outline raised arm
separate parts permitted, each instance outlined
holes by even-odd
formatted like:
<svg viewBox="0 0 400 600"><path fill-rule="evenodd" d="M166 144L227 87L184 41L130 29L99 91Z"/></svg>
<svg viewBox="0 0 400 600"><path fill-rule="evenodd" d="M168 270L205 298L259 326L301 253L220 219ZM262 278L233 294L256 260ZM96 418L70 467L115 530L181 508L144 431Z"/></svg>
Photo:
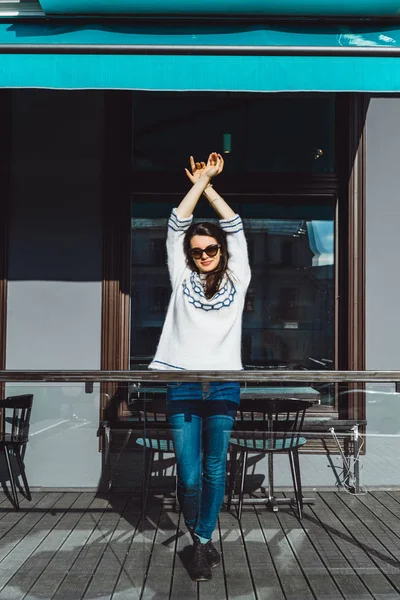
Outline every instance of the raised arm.
<svg viewBox="0 0 400 600"><path fill-rule="evenodd" d="M193 184L192 188L188 192L179 205L176 210L179 217L183 219L189 218L193 213L196 206L200 198L208 186L212 189L210 185L211 179L221 173L223 166L223 160L221 156L215 153L211 153L208 159L207 164L198 162L199 168L197 168L192 155L190 158L192 173L187 169L185 169L186 173Z"/></svg>
<svg viewBox="0 0 400 600"><path fill-rule="evenodd" d="M191 223L194 210L200 198L209 185L211 190L210 180L223 170L223 162L215 152L209 155L207 164L203 163L195 163L193 157L190 157L190 161L192 173L186 169L185 170L189 178L192 182L193 186L182 200L177 208L174 208L168 222L167 245L168 266L171 282L173 287L178 284L186 265L186 260L183 245L185 234Z"/></svg>
<svg viewBox="0 0 400 600"><path fill-rule="evenodd" d="M192 172L187 169L185 169L187 175L194 185L192 189L201 181L206 184L206 179L204 178L207 174L208 167L218 166L218 174L221 173L224 167L224 161L222 155L213 152L209 157L207 165L203 162L195 162L192 156L190 157L190 161ZM236 216L234 212L227 203L213 188L209 181L202 191L210 204L214 209L220 219L230 219Z"/></svg>
<svg viewBox="0 0 400 600"><path fill-rule="evenodd" d="M248 257L247 243L245 237L243 229L243 224L241 219L211 185L205 188L203 193L212 207L220 218L220 226L226 232L227 236L228 251L230 256L228 266L231 271L243 284L247 286L250 280L251 275ZM191 161L192 175L186 170L188 177L194 182L202 177L205 165L204 163L195 163ZM216 155L220 165L220 172L225 164L221 155Z"/></svg>
<svg viewBox="0 0 400 600"><path fill-rule="evenodd" d="M210 186L204 190L204 194L208 201L219 217L220 219L227 220L232 219L237 215L228 204L218 193L213 187Z"/></svg>

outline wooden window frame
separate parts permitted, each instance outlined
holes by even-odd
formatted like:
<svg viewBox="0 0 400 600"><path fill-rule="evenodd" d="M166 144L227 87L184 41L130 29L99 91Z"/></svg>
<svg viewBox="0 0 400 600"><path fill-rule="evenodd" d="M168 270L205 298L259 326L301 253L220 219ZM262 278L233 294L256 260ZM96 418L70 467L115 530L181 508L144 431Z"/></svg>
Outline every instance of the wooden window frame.
<svg viewBox="0 0 400 600"><path fill-rule="evenodd" d="M0 110L3 118L2 129L2 134L0 140L0 370L4 370L6 366L7 320L8 275L8 238L9 216L10 181L11 159L12 137L12 90L0 90ZM5 394L5 383L0 383L0 397L3 398Z"/></svg>
<svg viewBox="0 0 400 600"><path fill-rule="evenodd" d="M103 170L103 251L102 306L101 341L101 370L129 370L130 302L130 290L131 196L130 181L132 146L132 93L128 91L104 91L104 134L105 140ZM101 418L113 418L122 414L127 400L127 387L117 383L102 383L100 389L100 404Z"/></svg>
<svg viewBox="0 0 400 600"><path fill-rule="evenodd" d="M346 370L364 370L365 365L365 120L368 98L365 94L336 94L335 144L336 172L323 174L269 174L244 178L231 173L224 183L224 193L256 193L262 182L263 190L269 194L331 196L341 196L337 217L337 296L335 312L337 316L335 330L336 368ZM129 370L130 295L130 209L132 194L148 192L149 175L132 171L131 155L133 135L133 92L105 92L105 135L106 147L104 181L103 280L102 352L101 369ZM336 394L339 399L335 412L342 418L365 418L365 395L361 393ZM182 177L163 172L161 178L152 173L152 192L171 190L175 193L185 193L185 182ZM109 398L118 394L117 386L107 383L102 390ZM125 403L119 397L118 407Z"/></svg>

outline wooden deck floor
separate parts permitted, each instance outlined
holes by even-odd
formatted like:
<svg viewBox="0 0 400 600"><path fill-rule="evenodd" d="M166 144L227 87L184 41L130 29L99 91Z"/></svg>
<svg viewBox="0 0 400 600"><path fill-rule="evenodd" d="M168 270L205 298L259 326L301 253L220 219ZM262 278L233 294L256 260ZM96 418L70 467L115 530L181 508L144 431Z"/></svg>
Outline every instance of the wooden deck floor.
<svg viewBox="0 0 400 600"><path fill-rule="evenodd" d="M156 499L149 507L146 521L140 521L137 501L128 495L116 494L106 498L90 493L49 493L34 493L32 502L23 501L19 512L13 510L6 496L0 494L0 600L76 600L80 599L121 600L229 600L394 599L400 599L400 492L376 492L358 497L330 492L318 494L314 505L305 507L305 518L300 522L289 507L281 507L278 513L269 512L265 507L245 506L241 523L223 510L219 522L219 547L222 553L222 565L213 570L213 581L197 584L191 581L185 567L190 556L189 538L179 521L179 515Z"/></svg>

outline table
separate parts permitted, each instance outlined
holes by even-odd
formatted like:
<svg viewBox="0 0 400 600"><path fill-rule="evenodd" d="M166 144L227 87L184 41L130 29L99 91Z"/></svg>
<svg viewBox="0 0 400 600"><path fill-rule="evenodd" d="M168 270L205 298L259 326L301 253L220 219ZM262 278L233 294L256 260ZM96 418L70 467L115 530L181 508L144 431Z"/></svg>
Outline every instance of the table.
<svg viewBox="0 0 400 600"><path fill-rule="evenodd" d="M320 393L315 389L311 387L296 387L276 386L268 387L245 387L241 388L241 398L246 399L280 398L285 399L289 399L291 398L310 401L316 404L320 404Z"/></svg>
<svg viewBox="0 0 400 600"><path fill-rule="evenodd" d="M251 386L246 386L241 388L241 398L248 400L254 399L255 400L275 398L292 398L306 400L318 405L320 402L320 395L318 391L311 387L265 386L261 387ZM112 432L125 431L125 438L118 456L115 467L116 467L129 441L134 430L140 430L144 426L143 422L128 417L114 422L102 421L101 426L105 434L105 462L107 466L109 475L108 480L108 485L111 489L113 477L111 471L109 461ZM145 400L157 399L164 400L167 390L166 386L147 386L134 384L129 391L129 398L131 405L139 399ZM168 427L167 423L161 421L155 426L161 430Z"/></svg>
<svg viewBox="0 0 400 600"><path fill-rule="evenodd" d="M259 399L266 398L292 398L310 401L316 404L320 404L320 393L315 389L311 387L279 386L258 387L252 386L241 387L241 398L248 399L255 398ZM150 398L166 394L167 386L154 387L156 386L138 386L135 384L130 388L129 393L130 398L135 395L134 399L142 397L142 399L147 397Z"/></svg>

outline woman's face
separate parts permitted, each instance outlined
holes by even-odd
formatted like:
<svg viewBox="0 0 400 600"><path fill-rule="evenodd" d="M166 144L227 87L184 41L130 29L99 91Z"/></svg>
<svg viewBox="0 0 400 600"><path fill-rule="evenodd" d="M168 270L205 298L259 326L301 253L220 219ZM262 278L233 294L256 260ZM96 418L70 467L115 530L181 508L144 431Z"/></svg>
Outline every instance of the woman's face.
<svg viewBox="0 0 400 600"><path fill-rule="evenodd" d="M218 267L221 255L220 247L218 249L216 255L212 257L209 256L203 251L200 258L192 257L195 264L201 273L208 273L212 271ZM214 237L203 235L196 235L191 238L190 242L190 246L192 250L197 249L203 250L211 246L212 247L218 246L218 242ZM213 248L209 249L212 250Z"/></svg>

